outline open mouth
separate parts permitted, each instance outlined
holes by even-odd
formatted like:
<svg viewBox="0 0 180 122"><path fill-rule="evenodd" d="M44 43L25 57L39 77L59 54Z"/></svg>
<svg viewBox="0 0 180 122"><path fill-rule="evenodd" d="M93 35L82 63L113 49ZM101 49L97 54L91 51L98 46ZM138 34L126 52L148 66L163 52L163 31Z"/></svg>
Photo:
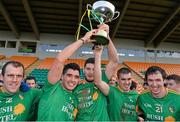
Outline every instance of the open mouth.
<svg viewBox="0 0 180 122"><path fill-rule="evenodd" d="M126 89L129 89L129 85L124 85L125 90Z"/></svg>
<svg viewBox="0 0 180 122"><path fill-rule="evenodd" d="M158 93L159 89L156 87L154 88L152 88L152 92L154 93Z"/></svg>
<svg viewBox="0 0 180 122"><path fill-rule="evenodd" d="M70 82L69 85L71 87L75 87L76 85L76 83Z"/></svg>
<svg viewBox="0 0 180 122"><path fill-rule="evenodd" d="M12 88L16 88L18 84L14 83L12 84L10 84L11 89Z"/></svg>

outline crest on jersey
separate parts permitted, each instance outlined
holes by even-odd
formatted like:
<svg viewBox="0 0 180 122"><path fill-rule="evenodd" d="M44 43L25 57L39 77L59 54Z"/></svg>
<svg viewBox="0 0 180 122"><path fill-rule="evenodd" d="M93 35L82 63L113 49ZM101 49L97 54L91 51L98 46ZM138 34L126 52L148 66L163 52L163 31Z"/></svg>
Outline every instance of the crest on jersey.
<svg viewBox="0 0 180 122"><path fill-rule="evenodd" d="M168 116L167 118L166 116L164 122L175 122L175 118L171 116Z"/></svg>
<svg viewBox="0 0 180 122"><path fill-rule="evenodd" d="M169 112L174 113L174 109L171 105L169 108Z"/></svg>
<svg viewBox="0 0 180 122"><path fill-rule="evenodd" d="M25 106L22 104L20 103L14 107L14 109L13 113L16 115L22 114L25 110Z"/></svg>

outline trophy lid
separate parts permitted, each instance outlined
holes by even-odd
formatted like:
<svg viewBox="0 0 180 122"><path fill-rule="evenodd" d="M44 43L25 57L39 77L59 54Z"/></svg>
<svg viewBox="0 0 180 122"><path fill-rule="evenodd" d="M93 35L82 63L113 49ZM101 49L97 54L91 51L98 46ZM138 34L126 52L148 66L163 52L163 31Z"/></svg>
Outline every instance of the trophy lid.
<svg viewBox="0 0 180 122"><path fill-rule="evenodd" d="M111 21L114 15L115 9L114 5L107 1L98 1L94 3L92 7L96 14L99 18L103 18L104 22L108 22Z"/></svg>

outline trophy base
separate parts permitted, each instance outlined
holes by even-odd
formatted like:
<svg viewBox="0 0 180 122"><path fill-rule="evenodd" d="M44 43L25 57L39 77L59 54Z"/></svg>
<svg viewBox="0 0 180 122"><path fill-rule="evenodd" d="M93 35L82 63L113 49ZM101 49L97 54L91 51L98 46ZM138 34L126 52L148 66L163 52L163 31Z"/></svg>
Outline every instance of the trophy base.
<svg viewBox="0 0 180 122"><path fill-rule="evenodd" d="M90 38L97 41L93 42L93 44L98 45L108 45L109 43L109 39L101 35L94 35Z"/></svg>

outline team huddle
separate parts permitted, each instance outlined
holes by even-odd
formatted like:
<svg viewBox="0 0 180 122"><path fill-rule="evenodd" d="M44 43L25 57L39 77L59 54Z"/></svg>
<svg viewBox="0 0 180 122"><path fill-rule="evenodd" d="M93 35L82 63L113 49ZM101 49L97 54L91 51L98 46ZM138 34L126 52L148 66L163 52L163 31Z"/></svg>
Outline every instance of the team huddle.
<svg viewBox="0 0 180 122"><path fill-rule="evenodd" d="M148 88L140 94L135 90L129 89L132 85L132 74L131 70L125 67L117 70L119 60L118 58L117 51L110 37L108 36L109 41L108 48L108 63L105 70L106 78L102 80L101 59L103 51L103 46L99 45L95 45L94 50L94 58L89 58L85 61L84 68L84 79L80 80L80 68L78 64L74 63L65 64L66 59L70 58L80 47L88 43L92 43L91 36L96 34L98 29L105 30L109 35L109 26L105 24L101 24L98 28L88 32L80 39L67 46L63 51L59 52L48 73L48 80L42 89L31 88L29 89L23 89L23 86L21 82L24 78L25 72L24 66L20 63L15 61L9 61L3 66L1 75L2 85L0 89L0 121L180 121L180 98L179 85L180 79L178 75L175 89L173 90L168 89L165 83L168 78L164 69L156 66L149 67L145 73L145 81L148 85ZM116 85L109 85L109 80L115 75L117 76Z"/></svg>

